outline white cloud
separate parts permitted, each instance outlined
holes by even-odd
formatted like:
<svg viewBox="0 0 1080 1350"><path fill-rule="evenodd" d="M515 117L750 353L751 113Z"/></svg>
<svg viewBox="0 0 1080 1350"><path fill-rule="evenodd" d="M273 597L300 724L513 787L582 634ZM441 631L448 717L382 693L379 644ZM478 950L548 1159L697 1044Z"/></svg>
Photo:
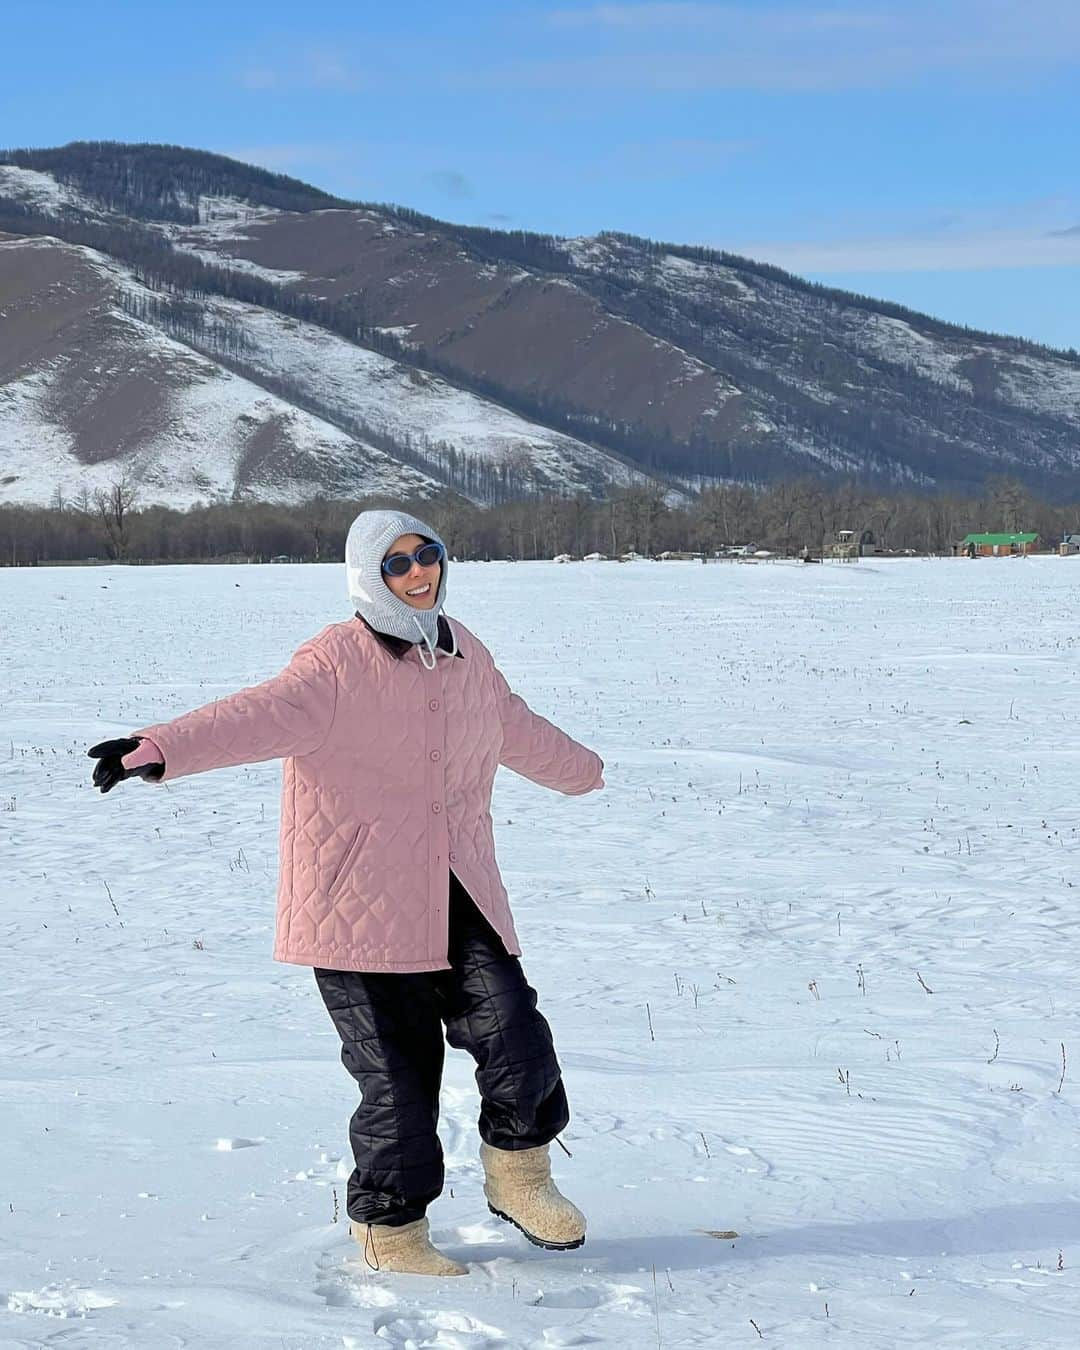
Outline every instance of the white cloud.
<svg viewBox="0 0 1080 1350"><path fill-rule="evenodd" d="M421 40L407 53L356 48L327 39L259 50L235 74L236 83L254 93L306 89L346 93L376 88L400 93L404 59L410 76L430 88L457 91L623 91L637 93L726 89L777 92L823 92L911 87L927 81L997 88L1030 87L1034 81L1080 63L1080 4L1075 0L840 0L821 4L761 0L714 4L690 0L567 7L556 2L554 9L514 20L512 45L506 46L506 27L492 30L500 49L485 58L490 42L455 60Z"/></svg>
<svg viewBox="0 0 1080 1350"><path fill-rule="evenodd" d="M794 273L947 271L1054 266L1080 266L1080 232L1035 232L1015 230L993 230L989 231L916 236L887 236L815 241L724 241L716 246L758 261L772 263Z"/></svg>
<svg viewBox="0 0 1080 1350"><path fill-rule="evenodd" d="M340 54L326 46L309 46L298 49L282 60L272 64L261 62L246 67L237 74L237 81L242 87L254 91L307 88L343 92L358 92L369 86L369 82L356 73Z"/></svg>
<svg viewBox="0 0 1080 1350"><path fill-rule="evenodd" d="M691 3L642 3L638 4L604 4L585 9L551 11L546 18L553 27L569 29L593 28L652 33L656 30L677 31L727 31L732 28L751 24L763 30L782 31L834 31L846 29L880 29L889 23L883 14L841 10L809 10L786 7L773 9L723 4Z"/></svg>
<svg viewBox="0 0 1080 1350"><path fill-rule="evenodd" d="M862 7L685 3L602 4L582 9L554 9L545 16L549 29L594 37L594 48L588 57L523 63L486 75L479 71L476 80L556 89L586 80L602 87L654 90L755 89L786 92L903 87L931 77L1014 85L1080 62L1080 5L1071 0L910 0L904 4L865 3Z"/></svg>

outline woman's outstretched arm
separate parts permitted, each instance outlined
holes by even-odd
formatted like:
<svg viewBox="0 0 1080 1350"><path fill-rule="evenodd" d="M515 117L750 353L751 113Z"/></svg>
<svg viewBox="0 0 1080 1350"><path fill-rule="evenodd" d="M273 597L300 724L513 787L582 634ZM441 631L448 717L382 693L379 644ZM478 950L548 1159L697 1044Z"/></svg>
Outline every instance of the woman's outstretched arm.
<svg viewBox="0 0 1080 1350"><path fill-rule="evenodd" d="M603 762L598 755L581 744L546 719L532 711L521 697L511 691L502 673L494 669L503 740L498 762L541 785L571 795L580 795L603 787Z"/></svg>
<svg viewBox="0 0 1080 1350"><path fill-rule="evenodd" d="M312 753L327 740L336 708L337 682L333 664L319 645L311 641L300 648L283 671L272 678L173 719L137 730L131 736L154 742L164 763L163 781L218 768Z"/></svg>

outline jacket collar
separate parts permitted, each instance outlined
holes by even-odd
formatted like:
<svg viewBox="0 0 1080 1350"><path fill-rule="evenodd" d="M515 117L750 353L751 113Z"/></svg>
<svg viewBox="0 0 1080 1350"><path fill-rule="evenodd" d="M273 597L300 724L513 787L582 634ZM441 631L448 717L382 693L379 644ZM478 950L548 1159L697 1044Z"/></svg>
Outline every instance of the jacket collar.
<svg viewBox="0 0 1080 1350"><path fill-rule="evenodd" d="M379 632L357 611L356 616L372 634L381 645L397 659L401 659L416 644L392 635ZM436 648L448 653L453 651L454 640L448 620L441 613L438 617L438 634ZM465 659L459 647L456 653L458 658Z"/></svg>

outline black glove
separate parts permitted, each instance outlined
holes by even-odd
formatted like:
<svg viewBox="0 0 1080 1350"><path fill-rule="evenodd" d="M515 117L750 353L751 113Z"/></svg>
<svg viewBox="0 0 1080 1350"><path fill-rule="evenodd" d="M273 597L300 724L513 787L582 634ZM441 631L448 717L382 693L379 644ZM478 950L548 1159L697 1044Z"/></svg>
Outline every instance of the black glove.
<svg viewBox="0 0 1080 1350"><path fill-rule="evenodd" d="M93 783L105 794L119 782L135 776L151 780L160 779L164 772L164 764L159 762L147 764L134 769L126 769L122 763L122 757L134 751L143 739L130 737L101 742L88 750L87 755L98 760L93 771Z"/></svg>

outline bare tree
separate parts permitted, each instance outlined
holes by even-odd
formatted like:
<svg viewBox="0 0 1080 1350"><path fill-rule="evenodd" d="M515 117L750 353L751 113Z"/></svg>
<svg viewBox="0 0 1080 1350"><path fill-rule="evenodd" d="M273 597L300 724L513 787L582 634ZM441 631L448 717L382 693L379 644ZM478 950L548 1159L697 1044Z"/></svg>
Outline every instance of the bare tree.
<svg viewBox="0 0 1080 1350"><path fill-rule="evenodd" d="M126 558L129 544L129 530L128 515L135 507L137 500L137 489L125 475L111 483L107 489L99 489L95 495L94 502L99 522L103 530L106 550L110 559L121 561Z"/></svg>
<svg viewBox="0 0 1080 1350"><path fill-rule="evenodd" d="M782 549L785 555L791 553L791 539L794 520L809 510L810 498L805 484L801 482L779 482L770 493L770 502L773 528L778 531L782 540Z"/></svg>
<svg viewBox="0 0 1080 1350"><path fill-rule="evenodd" d="M1025 486L1017 480L1006 477L998 477L989 479L986 486L988 503L994 520L994 529L1016 533L1028 527L1027 522L1034 506L1031 497Z"/></svg>

